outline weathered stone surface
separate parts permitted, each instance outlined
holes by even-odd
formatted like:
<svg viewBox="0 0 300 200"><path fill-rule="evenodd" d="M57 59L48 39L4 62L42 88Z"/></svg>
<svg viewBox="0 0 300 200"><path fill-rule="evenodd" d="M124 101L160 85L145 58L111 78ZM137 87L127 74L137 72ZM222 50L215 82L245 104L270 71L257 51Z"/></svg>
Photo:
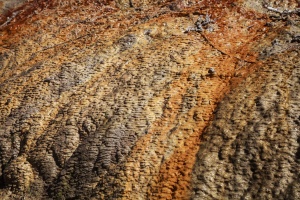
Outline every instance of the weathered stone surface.
<svg viewBox="0 0 300 200"><path fill-rule="evenodd" d="M0 199L7 199L234 199L299 199L299 161L300 157L299 142L300 117L299 106L299 13L289 14L268 11L264 3L279 9L296 9L299 3L293 0L289 1L195 1L58 1L1 1L0 52Z"/></svg>
<svg viewBox="0 0 300 200"><path fill-rule="evenodd" d="M300 134L299 127L299 78L300 68L299 50L275 55L263 61L263 66L229 94L218 107L212 123L203 135L193 174L193 198L198 199L300 199L299 180L299 149Z"/></svg>

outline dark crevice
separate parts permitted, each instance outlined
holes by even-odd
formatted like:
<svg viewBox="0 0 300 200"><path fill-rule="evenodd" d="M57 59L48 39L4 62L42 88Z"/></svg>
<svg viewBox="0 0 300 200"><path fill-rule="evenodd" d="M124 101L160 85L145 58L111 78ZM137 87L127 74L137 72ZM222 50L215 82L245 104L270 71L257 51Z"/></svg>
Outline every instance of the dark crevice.
<svg viewBox="0 0 300 200"><path fill-rule="evenodd" d="M300 137L299 136L297 140L298 146L298 148L296 154L295 153L296 162L300 163Z"/></svg>

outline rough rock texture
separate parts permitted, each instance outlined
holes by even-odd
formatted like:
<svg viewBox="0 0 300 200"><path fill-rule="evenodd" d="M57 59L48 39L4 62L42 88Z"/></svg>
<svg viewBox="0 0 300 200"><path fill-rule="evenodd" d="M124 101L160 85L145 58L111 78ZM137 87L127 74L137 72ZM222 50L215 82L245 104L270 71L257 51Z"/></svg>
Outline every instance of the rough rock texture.
<svg viewBox="0 0 300 200"><path fill-rule="evenodd" d="M229 0L151 1L122 0L116 1L57 1L50 1L0 1L0 169L0 199L7 199L234 199L299 199L300 133L299 81L300 73L300 28L298 12L288 14L268 11L264 3L279 10L295 10L299 5L298 1Z"/></svg>
<svg viewBox="0 0 300 200"><path fill-rule="evenodd" d="M300 199L300 132L299 128L300 122L299 98L300 84L300 67L299 50L297 50L270 57L263 62L263 66L254 74L247 78L242 85L231 91L218 108L212 123L203 135L193 174L193 182L192 186L194 191L193 198L199 199Z"/></svg>

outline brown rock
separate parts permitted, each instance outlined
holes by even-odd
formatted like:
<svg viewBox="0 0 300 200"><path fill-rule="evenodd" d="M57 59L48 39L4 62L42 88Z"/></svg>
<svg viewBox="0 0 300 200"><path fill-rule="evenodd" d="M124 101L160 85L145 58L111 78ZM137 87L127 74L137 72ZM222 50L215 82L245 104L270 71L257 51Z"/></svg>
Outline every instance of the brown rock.
<svg viewBox="0 0 300 200"><path fill-rule="evenodd" d="M243 0L239 1L135 1L0 1L0 195L1 199L195 199L299 199L299 131L300 127L299 100L299 13L296 9L298 3L294 0L284 3L280 1ZM268 10L267 6L296 12L287 14Z"/></svg>

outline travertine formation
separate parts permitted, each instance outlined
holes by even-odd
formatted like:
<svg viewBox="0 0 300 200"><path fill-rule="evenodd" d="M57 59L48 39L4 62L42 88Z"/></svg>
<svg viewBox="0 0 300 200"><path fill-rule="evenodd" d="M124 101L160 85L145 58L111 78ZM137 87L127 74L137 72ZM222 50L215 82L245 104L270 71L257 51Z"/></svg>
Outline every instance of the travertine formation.
<svg viewBox="0 0 300 200"><path fill-rule="evenodd" d="M1 1L0 38L0 199L205 199L299 199L300 135L299 86L300 40L298 4L297 0L283 1L242 0L238 1L219 0L119 1L58 1L17 1L13 2ZM268 11L268 7L276 8L280 12ZM288 14L284 9L296 11Z"/></svg>
<svg viewBox="0 0 300 200"><path fill-rule="evenodd" d="M243 85L231 91L218 108L212 123L203 136L193 172L193 199L300 199L300 131L299 127L300 123L299 97L300 87L300 67L299 50L273 56L265 60L262 67L245 81Z"/></svg>

